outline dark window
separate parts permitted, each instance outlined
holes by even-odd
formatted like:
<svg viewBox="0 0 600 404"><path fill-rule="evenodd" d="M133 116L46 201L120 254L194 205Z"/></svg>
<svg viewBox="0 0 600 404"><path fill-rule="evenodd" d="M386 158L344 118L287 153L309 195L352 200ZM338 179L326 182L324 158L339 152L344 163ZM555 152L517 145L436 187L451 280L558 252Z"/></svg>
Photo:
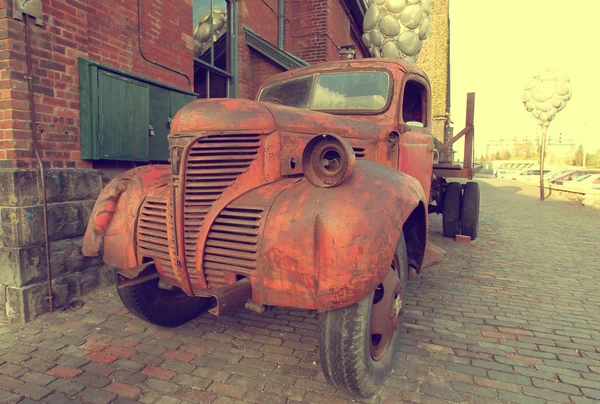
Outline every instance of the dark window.
<svg viewBox="0 0 600 404"><path fill-rule="evenodd" d="M402 119L404 123L410 126L423 127L427 127L427 117L428 95L427 88L421 83L414 81L408 81L405 85L402 103Z"/></svg>
<svg viewBox="0 0 600 404"><path fill-rule="evenodd" d="M199 94L200 98L225 98L231 96L230 85L233 78L232 71L232 46L230 33L234 16L232 12L233 8L231 2L224 0L193 0L193 11L194 29L193 33L194 53L194 74L195 92Z"/></svg>

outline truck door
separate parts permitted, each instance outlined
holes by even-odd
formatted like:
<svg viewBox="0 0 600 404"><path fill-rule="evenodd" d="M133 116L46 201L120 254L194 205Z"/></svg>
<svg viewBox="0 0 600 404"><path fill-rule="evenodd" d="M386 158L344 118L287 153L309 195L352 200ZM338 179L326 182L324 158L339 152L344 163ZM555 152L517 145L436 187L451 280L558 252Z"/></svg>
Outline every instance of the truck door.
<svg viewBox="0 0 600 404"><path fill-rule="evenodd" d="M406 75L400 94L400 115L398 131L400 135L400 160L399 164L400 170L419 180L428 198L429 198L434 156L433 138L431 132L431 101L429 85L424 79L416 75Z"/></svg>

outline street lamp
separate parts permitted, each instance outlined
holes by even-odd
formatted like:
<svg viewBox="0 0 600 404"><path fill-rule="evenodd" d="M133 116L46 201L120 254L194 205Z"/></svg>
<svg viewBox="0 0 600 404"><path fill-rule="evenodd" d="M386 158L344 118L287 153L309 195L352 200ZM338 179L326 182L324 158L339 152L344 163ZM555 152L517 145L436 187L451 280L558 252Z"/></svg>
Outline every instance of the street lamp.
<svg viewBox="0 0 600 404"><path fill-rule="evenodd" d="M567 102L571 99L572 93L572 85L566 73L559 72L554 69L547 69L546 71L536 76L528 82L522 94L522 101L526 108L539 122L542 133L542 139L540 155L540 201L545 199L543 176L547 130L551 121L555 118L556 114L566 107Z"/></svg>

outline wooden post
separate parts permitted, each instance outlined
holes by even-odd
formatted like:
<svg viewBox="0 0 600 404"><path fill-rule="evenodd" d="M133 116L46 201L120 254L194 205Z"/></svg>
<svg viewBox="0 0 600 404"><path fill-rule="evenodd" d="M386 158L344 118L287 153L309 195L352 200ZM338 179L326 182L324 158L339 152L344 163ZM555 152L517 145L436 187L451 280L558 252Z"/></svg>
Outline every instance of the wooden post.
<svg viewBox="0 0 600 404"><path fill-rule="evenodd" d="M541 123L542 135L542 142L540 156L540 200L545 201L544 180L544 167L545 153L546 141L547 127L548 127L547 123Z"/></svg>
<svg viewBox="0 0 600 404"><path fill-rule="evenodd" d="M464 157L464 168L468 170L470 180L473 176L473 165L474 143L474 117L475 97L475 93L468 93L467 98L466 118L465 125L466 128L470 128L465 136Z"/></svg>

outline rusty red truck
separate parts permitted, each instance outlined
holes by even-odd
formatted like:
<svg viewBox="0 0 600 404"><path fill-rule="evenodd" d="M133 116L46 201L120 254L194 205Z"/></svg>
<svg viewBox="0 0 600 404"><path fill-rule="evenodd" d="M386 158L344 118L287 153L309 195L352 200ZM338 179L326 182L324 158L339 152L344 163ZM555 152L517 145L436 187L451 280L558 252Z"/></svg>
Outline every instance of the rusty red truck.
<svg viewBox="0 0 600 404"><path fill-rule="evenodd" d="M476 238L479 195L476 183L449 183L434 174L435 149L431 129L430 85L426 74L414 65L397 60L366 59L327 63L301 68L274 76L263 85L256 99L201 99L184 106L174 117L169 136L170 164L139 167L117 176L102 192L91 215L83 246L85 256L103 255L106 264L116 269L118 293L125 306L136 316L160 326L179 326L205 310L217 315L240 305L258 312L276 306L319 311L321 320L321 365L328 382L356 396L370 397L390 374L399 342L399 323L403 313L409 268L420 272L427 244L429 210L444 214L444 234L454 236L466 219L463 231Z"/></svg>

